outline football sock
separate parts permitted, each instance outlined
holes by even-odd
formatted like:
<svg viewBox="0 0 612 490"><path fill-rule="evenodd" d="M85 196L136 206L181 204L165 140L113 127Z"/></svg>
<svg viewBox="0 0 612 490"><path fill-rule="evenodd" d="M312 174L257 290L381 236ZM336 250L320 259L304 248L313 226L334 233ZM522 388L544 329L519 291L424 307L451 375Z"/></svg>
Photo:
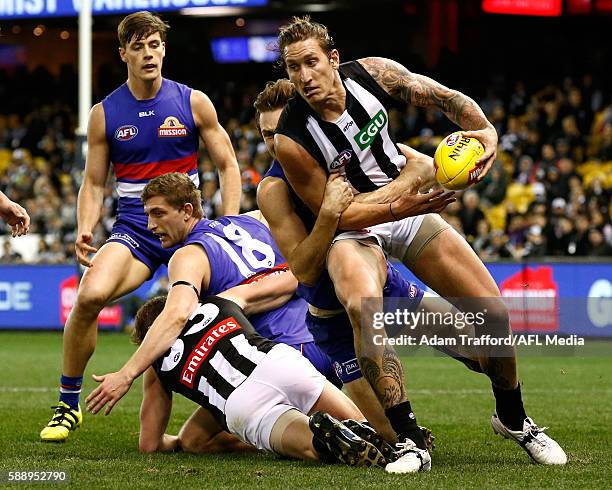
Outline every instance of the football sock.
<svg viewBox="0 0 612 490"><path fill-rule="evenodd" d="M77 409L79 401L83 376L69 377L62 374L60 381L60 401L65 403L72 408Z"/></svg>
<svg viewBox="0 0 612 490"><path fill-rule="evenodd" d="M520 383L515 390L505 390L492 386L496 402L496 411L499 418L504 425L511 430L515 431L523 429L523 424L524 420L527 416L524 409L523 404Z"/></svg>
<svg viewBox="0 0 612 490"><path fill-rule="evenodd" d="M338 463L338 460L329 449L327 445L315 436L313 436L312 444L315 450L318 454L321 462L328 464Z"/></svg>
<svg viewBox="0 0 612 490"><path fill-rule="evenodd" d="M420 449L426 449L426 445L424 437L417 423L416 418L412 410L410 402L406 401L399 404L386 410L385 413L392 427L397 434L399 442L402 442L407 438L411 439Z"/></svg>

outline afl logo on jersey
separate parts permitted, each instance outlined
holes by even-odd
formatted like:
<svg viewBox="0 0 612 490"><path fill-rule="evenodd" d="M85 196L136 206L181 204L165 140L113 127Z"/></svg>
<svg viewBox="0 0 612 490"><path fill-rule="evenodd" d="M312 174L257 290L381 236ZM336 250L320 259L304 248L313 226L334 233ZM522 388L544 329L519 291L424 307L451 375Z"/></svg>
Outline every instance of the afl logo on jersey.
<svg viewBox="0 0 612 490"><path fill-rule="evenodd" d="M164 122L158 129L158 137L182 137L187 136L188 131L184 125L180 123L177 117L173 116L167 116Z"/></svg>
<svg viewBox="0 0 612 490"><path fill-rule="evenodd" d="M348 164L351 159L352 155L352 150L346 149L336 156L329 166L329 172L339 171Z"/></svg>
<svg viewBox="0 0 612 490"><path fill-rule="evenodd" d="M128 141L134 138L138 133L138 128L133 125L123 125L116 130L114 137L119 141Z"/></svg>

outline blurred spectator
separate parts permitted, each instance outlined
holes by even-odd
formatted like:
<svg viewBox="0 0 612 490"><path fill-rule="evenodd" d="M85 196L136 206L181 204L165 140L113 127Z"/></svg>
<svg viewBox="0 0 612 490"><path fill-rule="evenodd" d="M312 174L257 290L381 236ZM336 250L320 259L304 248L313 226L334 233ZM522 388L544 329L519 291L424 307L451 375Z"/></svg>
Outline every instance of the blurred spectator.
<svg viewBox="0 0 612 490"><path fill-rule="evenodd" d="M515 250L508 242L507 238L503 231L499 230L493 230L489 244L482 250L481 255L482 260L493 260L515 258Z"/></svg>
<svg viewBox="0 0 612 490"><path fill-rule="evenodd" d="M600 229L596 228L591 228L588 235L589 245L588 255L595 257L601 257L608 256L612 254L612 249L610 245L604 241L604 236Z"/></svg>
<svg viewBox="0 0 612 490"><path fill-rule="evenodd" d="M419 143L416 147L417 150L429 156L433 157L437 147L433 139L434 135L433 131L429 128L425 128L420 131L419 136Z"/></svg>
<svg viewBox="0 0 612 490"><path fill-rule="evenodd" d="M483 212L480 208L480 198L476 190L471 189L464 192L462 198L463 204L463 208L459 211L459 215L464 233L468 238L469 240L477 234L477 223L486 218Z"/></svg>
<svg viewBox="0 0 612 490"><path fill-rule="evenodd" d="M497 161L491 169L489 174L485 178L483 183L478 190L480 191L483 205L487 207L495 206L501 203L506 196L507 187L506 174L504 169Z"/></svg>
<svg viewBox="0 0 612 490"><path fill-rule="evenodd" d="M2 249L2 254L0 257L0 263L8 264L23 263L22 255L12 249L11 243L8 239L3 242Z"/></svg>

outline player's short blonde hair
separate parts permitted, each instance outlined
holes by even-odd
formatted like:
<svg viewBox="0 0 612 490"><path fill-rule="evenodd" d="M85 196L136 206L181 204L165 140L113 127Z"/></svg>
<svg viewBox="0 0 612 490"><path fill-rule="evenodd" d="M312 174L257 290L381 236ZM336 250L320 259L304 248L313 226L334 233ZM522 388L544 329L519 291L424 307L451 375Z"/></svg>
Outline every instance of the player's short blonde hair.
<svg viewBox="0 0 612 490"><path fill-rule="evenodd" d="M286 47L297 42L303 41L313 38L318 42L324 53L329 54L335 47L333 39L329 33L327 27L319 23L311 21L311 17L307 15L303 17L293 17L290 23L280 28L279 34L277 39L277 43L280 56L280 63L283 68L285 67L284 51Z"/></svg>
<svg viewBox="0 0 612 490"><path fill-rule="evenodd" d="M170 26L159 17L151 12L145 11L139 11L126 16L120 23L117 30L119 43L123 49L133 40L139 40L159 32L162 42L165 42L167 32Z"/></svg>
<svg viewBox="0 0 612 490"><path fill-rule="evenodd" d="M143 203L155 196L161 196L165 198L168 204L177 209L182 208L185 204L190 203L193 207L193 217L200 219L204 216L201 199L201 194L195 185L187 175L182 173L175 172L161 175L148 182L143 191L141 198Z"/></svg>

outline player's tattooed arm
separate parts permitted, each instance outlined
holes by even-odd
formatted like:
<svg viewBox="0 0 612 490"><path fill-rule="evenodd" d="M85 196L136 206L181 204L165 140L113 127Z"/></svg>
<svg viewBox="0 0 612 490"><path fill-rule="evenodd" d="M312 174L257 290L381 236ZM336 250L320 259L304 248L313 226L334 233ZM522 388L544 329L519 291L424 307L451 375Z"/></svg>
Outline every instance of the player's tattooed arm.
<svg viewBox="0 0 612 490"><path fill-rule="evenodd" d="M389 59L374 57L359 59L359 62L386 91L395 99L421 107L435 107L443 111L449 118L463 129L468 130L476 130L485 128L490 124L479 106L469 97L455 90L448 88L428 77L411 72L401 64Z"/></svg>
<svg viewBox="0 0 612 490"><path fill-rule="evenodd" d="M452 121L464 130L464 136L477 138L484 145L485 151L477 163L484 167L477 180L482 180L489 170L495 160L498 139L496 130L487 119L482 110L474 100L460 92L449 88L428 77L411 72L401 64L389 59L376 57L371 57L358 60L360 64L365 68L385 91L395 99L420 107L431 107L438 108Z"/></svg>

